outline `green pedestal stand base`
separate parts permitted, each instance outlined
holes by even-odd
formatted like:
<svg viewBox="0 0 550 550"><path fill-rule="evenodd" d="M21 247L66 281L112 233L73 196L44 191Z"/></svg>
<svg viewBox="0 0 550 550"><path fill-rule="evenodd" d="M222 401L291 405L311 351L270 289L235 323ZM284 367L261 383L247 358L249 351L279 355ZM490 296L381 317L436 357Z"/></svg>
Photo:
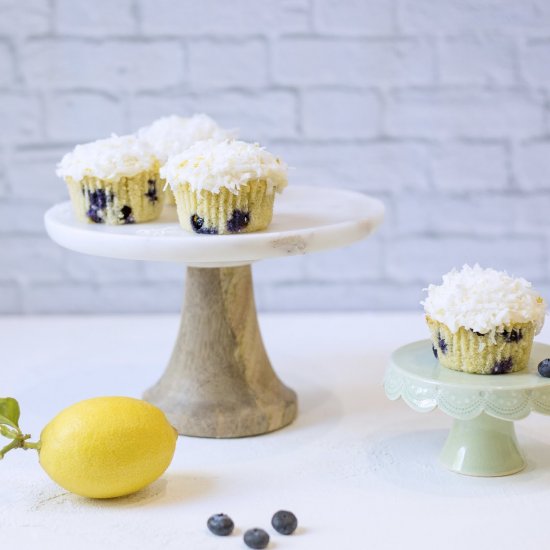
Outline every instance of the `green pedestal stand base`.
<svg viewBox="0 0 550 550"><path fill-rule="evenodd" d="M525 467L526 463L515 435L514 421L524 418L532 412L550 415L550 378L544 378L538 374L537 367L541 360L550 356L550 346L534 342L528 367L519 372L502 375L477 375L453 371L442 367L432 353L432 347L429 339L409 344L398 349L392 354L384 385L387 396L393 400L401 398L417 412L428 412L438 408L453 418L454 422L440 457L444 466L457 473L474 476L503 476L517 473Z"/></svg>
<svg viewBox="0 0 550 550"><path fill-rule="evenodd" d="M492 417L485 413L481 413L478 417L471 420L459 420L455 419L440 456L441 463L448 469L461 474L473 476L504 476L516 473L524 469L526 463L517 441L513 422Z"/></svg>

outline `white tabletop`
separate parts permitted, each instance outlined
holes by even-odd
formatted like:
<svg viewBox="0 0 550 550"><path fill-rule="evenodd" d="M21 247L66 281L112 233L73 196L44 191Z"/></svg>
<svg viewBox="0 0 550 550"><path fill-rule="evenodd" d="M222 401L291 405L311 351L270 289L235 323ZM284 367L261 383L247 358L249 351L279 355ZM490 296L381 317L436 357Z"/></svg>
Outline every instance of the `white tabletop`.
<svg viewBox="0 0 550 550"><path fill-rule="evenodd" d="M506 478L471 478L448 472L436 460L451 420L439 411L420 415L401 402L388 401L381 384L391 350L428 334L420 314L329 314L323 315L260 315L266 347L281 378L298 392L300 411L296 423L278 432L258 437L233 440L215 440L181 437L173 463L162 478L134 496L108 501L91 501L64 492L40 469L35 452L12 451L0 464L0 543L5 546L94 549L243 549L242 534L248 527L266 527L272 536L271 549L432 549L536 549L548 546L548 491L550 487L550 419L536 413L516 423L519 439L528 456L528 467L523 472ZM86 397L111 394L137 395L156 380L168 359L177 328L178 316L152 316L144 317L84 317L0 318L1 393L18 397L22 407L21 429L34 434L61 408ZM296 512L301 526L297 534L286 538L270 529L271 514L282 507ZM209 514L226 512L236 521L236 535L217 539L204 527ZM548 326L537 340L550 341Z"/></svg>

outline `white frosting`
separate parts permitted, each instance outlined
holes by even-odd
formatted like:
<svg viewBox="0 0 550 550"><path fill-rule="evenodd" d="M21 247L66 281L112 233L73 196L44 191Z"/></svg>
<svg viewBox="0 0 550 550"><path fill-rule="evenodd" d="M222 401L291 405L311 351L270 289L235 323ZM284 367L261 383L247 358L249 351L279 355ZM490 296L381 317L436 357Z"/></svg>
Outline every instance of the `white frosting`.
<svg viewBox="0 0 550 550"><path fill-rule="evenodd" d="M170 158L160 172L161 176L174 188L181 184L189 184L193 190L206 190L217 193L223 186L236 195L241 186L251 180L261 179L266 181L268 186L268 192L275 190L279 192L287 185L287 167L285 163L258 145L237 141L228 141L216 142L212 140L199 142L180 154Z"/></svg>
<svg viewBox="0 0 550 550"><path fill-rule="evenodd" d="M456 332L462 327L484 334L496 331L501 332L505 327L515 323L534 322L535 332L539 333L544 323L546 308L545 302L528 281L522 278L513 278L506 273L490 269L482 269L477 263L473 268L465 264L460 272L455 269L443 276L443 285L429 285L427 298L422 303L426 314L434 320L445 324L452 332Z"/></svg>
<svg viewBox="0 0 550 550"><path fill-rule="evenodd" d="M61 177L79 181L88 176L108 181L117 181L123 177L131 177L148 170L155 168L157 161L149 147L134 135L119 136L113 135L112 137L81 145L77 145L73 151L65 155L57 166L56 174Z"/></svg>
<svg viewBox="0 0 550 550"><path fill-rule="evenodd" d="M214 120L204 114L197 114L188 118L172 115L158 119L149 126L140 129L137 133L138 137L148 143L160 163L164 164L168 158L184 151L198 141L212 139L219 141L236 138L236 131L226 130L218 126Z"/></svg>

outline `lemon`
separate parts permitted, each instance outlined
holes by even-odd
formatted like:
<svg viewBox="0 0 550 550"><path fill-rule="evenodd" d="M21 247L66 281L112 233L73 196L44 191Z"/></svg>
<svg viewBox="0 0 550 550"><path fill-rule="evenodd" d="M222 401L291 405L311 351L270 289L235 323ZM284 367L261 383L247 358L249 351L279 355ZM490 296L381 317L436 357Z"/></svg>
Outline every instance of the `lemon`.
<svg viewBox="0 0 550 550"><path fill-rule="evenodd" d="M130 494L144 487L162 475L171 462L175 451L177 432L170 424L162 411L150 403L137 399L125 397L98 397L79 402L61 411L41 432L39 456L41 466L53 480L68 491L82 496L96 498L110 498Z"/></svg>

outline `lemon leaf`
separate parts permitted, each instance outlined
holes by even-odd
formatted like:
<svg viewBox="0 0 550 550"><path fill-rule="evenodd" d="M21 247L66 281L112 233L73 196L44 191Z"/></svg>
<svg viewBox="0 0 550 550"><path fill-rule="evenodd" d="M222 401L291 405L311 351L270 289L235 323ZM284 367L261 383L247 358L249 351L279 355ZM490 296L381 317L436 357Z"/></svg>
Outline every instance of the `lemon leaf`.
<svg viewBox="0 0 550 550"><path fill-rule="evenodd" d="M6 398L0 398L0 424L7 425L19 430L19 426L18 424L20 416L20 410L18 402L14 398L8 397Z"/></svg>

